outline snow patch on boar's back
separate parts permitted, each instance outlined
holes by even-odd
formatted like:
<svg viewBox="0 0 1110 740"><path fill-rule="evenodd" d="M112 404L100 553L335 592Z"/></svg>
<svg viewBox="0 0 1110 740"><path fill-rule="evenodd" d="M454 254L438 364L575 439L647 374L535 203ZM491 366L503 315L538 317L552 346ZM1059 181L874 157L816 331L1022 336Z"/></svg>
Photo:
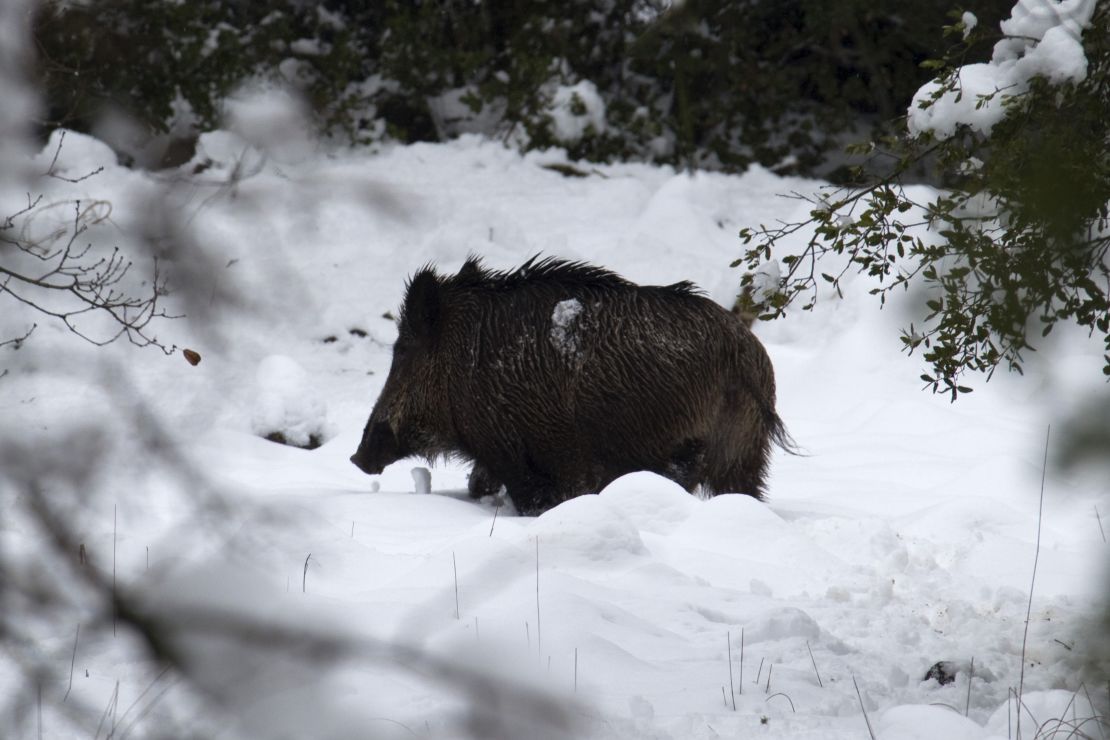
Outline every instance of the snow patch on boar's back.
<svg viewBox="0 0 1110 740"><path fill-rule="evenodd" d="M555 305L551 318L550 338L557 351L566 356L573 356L578 352L579 346L576 334L577 320L583 309L581 302L573 298L561 301Z"/></svg>

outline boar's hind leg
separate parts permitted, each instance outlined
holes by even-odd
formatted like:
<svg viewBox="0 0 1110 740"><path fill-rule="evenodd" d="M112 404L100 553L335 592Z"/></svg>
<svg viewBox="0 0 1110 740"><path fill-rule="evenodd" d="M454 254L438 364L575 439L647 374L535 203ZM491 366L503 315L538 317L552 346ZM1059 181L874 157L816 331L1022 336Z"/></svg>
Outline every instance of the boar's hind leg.
<svg viewBox="0 0 1110 740"><path fill-rule="evenodd" d="M703 440L697 439L686 439L677 446L662 470L652 471L672 480L689 492L693 491L703 480L705 476L705 468L706 446Z"/></svg>
<svg viewBox="0 0 1110 740"><path fill-rule="evenodd" d="M475 461L468 479L468 490L471 498L476 499L499 494L505 485L491 473L488 468Z"/></svg>
<svg viewBox="0 0 1110 740"><path fill-rule="evenodd" d="M715 465L711 462L706 472L706 489L712 495L723 493L737 493L749 495L759 500L765 500L765 478L769 460L769 440L765 437L754 441L741 454L730 459L720 461Z"/></svg>

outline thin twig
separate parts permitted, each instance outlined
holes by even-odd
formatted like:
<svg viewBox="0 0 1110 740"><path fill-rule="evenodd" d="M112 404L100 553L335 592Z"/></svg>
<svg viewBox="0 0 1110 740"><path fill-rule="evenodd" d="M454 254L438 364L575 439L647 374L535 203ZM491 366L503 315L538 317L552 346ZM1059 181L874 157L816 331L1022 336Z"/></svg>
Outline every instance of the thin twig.
<svg viewBox="0 0 1110 740"><path fill-rule="evenodd" d="M740 657L739 680L739 685L740 687L739 692L742 696L743 690L743 672L744 658L745 636L744 629L742 626L741 637Z"/></svg>
<svg viewBox="0 0 1110 740"><path fill-rule="evenodd" d="M452 553L452 558L454 577L455 604L456 608L456 620L460 620L459 597L458 580L456 558L454 550Z"/></svg>
<svg viewBox="0 0 1110 740"><path fill-rule="evenodd" d="M1012 722L1009 708L1011 696L1014 694L1013 687L1008 687L1007 704L1007 721L1008 725L1007 730L1007 738L1012 738ZM1018 703L1014 702L1015 710Z"/></svg>
<svg viewBox="0 0 1110 740"><path fill-rule="evenodd" d="M728 652L728 662L730 686L730 695L732 698L732 707L733 711L736 711L735 686L734 687L731 653L731 637L729 632L726 633Z"/></svg>
<svg viewBox="0 0 1110 740"><path fill-rule="evenodd" d="M790 705L792 710L792 712L796 713L796 710L791 698L786 694L782 692L778 692L767 697L765 701L769 702L771 698L780 697L786 698Z"/></svg>
<svg viewBox="0 0 1110 740"><path fill-rule="evenodd" d="M770 663L768 670L768 676L766 684L765 693L769 693L770 684L773 672L773 668L774 664Z"/></svg>
<svg viewBox="0 0 1110 740"><path fill-rule="evenodd" d="M820 676L814 657L813 653L808 640L806 640L806 644L814 669L819 685L819 687L823 688L823 683Z"/></svg>
<svg viewBox="0 0 1110 740"><path fill-rule="evenodd" d="M122 726L131 713L162 678L169 673L171 666L167 664L139 695L125 711L116 724ZM138 717L131 723L131 727L145 714L146 710L138 714ZM120 735L127 735L127 730ZM156 700L161 697L159 696L154 699Z"/></svg>
<svg viewBox="0 0 1110 740"><path fill-rule="evenodd" d="M307 569L309 561L311 557L311 553L309 553L306 558L304 562L302 578L302 593L305 593L306 591Z"/></svg>
<svg viewBox="0 0 1110 740"><path fill-rule="evenodd" d="M54 150L54 158L50 160L50 167L43 173L43 177L52 177L56 180L63 180L66 182L80 182L83 180L87 180L94 175L97 175L104 171L104 165L102 165L86 175L77 178L63 177L54 171L54 167L58 162L58 155L62 153L62 145L66 139L66 133L63 129L62 135L58 137L58 148Z"/></svg>
<svg viewBox="0 0 1110 740"><path fill-rule="evenodd" d="M2 347L11 344L17 351L22 345L31 335L37 327L37 323L31 326L22 336L0 341L0 347Z"/></svg>
<svg viewBox="0 0 1110 740"><path fill-rule="evenodd" d="M1044 459L1042 465L1042 478L1040 490L1035 551L1027 608L1027 613L1024 628L1021 655L1021 664L1019 676L1018 698L1019 704L1022 702L1026 654L1029 626L1035 581L1040 549L1045 481L1047 473L1047 463L1051 425L1049 425L1046 432ZM1021 715L1019 710L1016 725L1016 737L1020 740L1021 734Z"/></svg>
<svg viewBox="0 0 1110 740"><path fill-rule="evenodd" d="M853 684L855 688L859 702L871 740L876 740L876 736L872 727L863 701L862 696L854 675L852 675Z"/></svg>
<svg viewBox="0 0 1110 740"><path fill-rule="evenodd" d="M490 527L489 537L492 537L493 532L497 517L500 506L495 506L493 517L491 523L491 529Z"/></svg>
<svg viewBox="0 0 1110 740"><path fill-rule="evenodd" d="M1094 508L1098 525L1103 542L1106 543L1107 539L1105 531L1103 527L1100 514L1096 504Z"/></svg>
<svg viewBox="0 0 1110 740"><path fill-rule="evenodd" d="M1020 711L1024 709L1029 716L1035 727L1036 726L1040 726L1040 722L1029 708L1024 702L1022 698L1017 695L1015 690L1014 694L1017 699L1017 706L1016 711L1020 719ZM1040 736L1037 734L1034 735L1034 740L1039 740ZM1015 734L1015 738L1020 738L1020 734Z"/></svg>
<svg viewBox="0 0 1110 740"><path fill-rule="evenodd" d="M965 717L969 716L970 702L972 686L972 682L974 674L974 655L971 659L968 680L968 684L967 697L965 705Z"/></svg>
<svg viewBox="0 0 1110 740"><path fill-rule="evenodd" d="M72 688L73 676L75 664L75 659L77 650L80 631L80 623L78 623L76 630L73 650L71 658L71 665L67 689L63 697L63 704L67 700Z"/></svg>
<svg viewBox="0 0 1110 740"><path fill-rule="evenodd" d="M166 685L155 695L150 700L142 710L132 719L130 724L119 733L119 740L126 740L127 736L129 735L166 695L170 691L178 685L183 679L177 678Z"/></svg>
<svg viewBox="0 0 1110 740"><path fill-rule="evenodd" d="M1093 708L1095 706L1087 686L1084 682L1081 686L1086 696L1089 706ZM1104 723L1103 718L1098 718L1098 721L1096 725L1098 727L1100 736L1102 740L1106 740L1106 736L1103 730ZM1110 698L1110 682L1108 682L1108 698Z"/></svg>
<svg viewBox="0 0 1110 740"><path fill-rule="evenodd" d="M116 682L115 688L103 713L94 736L94 740L98 740L100 733L103 728L105 722L109 716L113 711L115 705L118 701L119 685L118 679ZM111 734L111 730L109 730L109 735Z"/></svg>

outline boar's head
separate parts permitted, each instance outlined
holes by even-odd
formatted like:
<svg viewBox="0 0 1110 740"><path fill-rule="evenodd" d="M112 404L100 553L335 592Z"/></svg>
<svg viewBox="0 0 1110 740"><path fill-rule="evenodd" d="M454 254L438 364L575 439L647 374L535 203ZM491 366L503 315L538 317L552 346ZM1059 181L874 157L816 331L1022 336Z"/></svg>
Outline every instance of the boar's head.
<svg viewBox="0 0 1110 740"><path fill-rule="evenodd" d="M442 297L440 278L429 267L417 273L409 283L402 307L389 375L365 427L360 444L351 461L365 473L380 474L386 465L415 454L431 459L448 451L452 448L445 440L451 427L445 396L442 392L448 382L449 364L436 350Z"/></svg>

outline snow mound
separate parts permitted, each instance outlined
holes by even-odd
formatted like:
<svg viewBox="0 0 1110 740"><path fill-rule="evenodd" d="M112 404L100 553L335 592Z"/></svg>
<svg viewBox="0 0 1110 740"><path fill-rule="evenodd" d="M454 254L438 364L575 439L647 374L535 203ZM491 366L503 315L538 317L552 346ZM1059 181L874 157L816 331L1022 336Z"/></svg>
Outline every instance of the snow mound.
<svg viewBox="0 0 1110 740"><path fill-rule="evenodd" d="M553 555L561 561L585 563L605 563L648 554L638 531L622 512L596 495L584 495L566 501L537 518L529 534L540 539L541 560Z"/></svg>
<svg viewBox="0 0 1110 740"><path fill-rule="evenodd" d="M762 559L775 560L780 555L789 551L790 541L795 536L789 524L782 519L763 503L753 497L741 494L723 494L697 503L688 519L682 523L681 532L697 539L708 549L717 549L718 544L732 550L738 537L744 537L745 551Z"/></svg>
<svg viewBox="0 0 1110 740"><path fill-rule="evenodd" d="M1091 721L1098 714L1083 694L1065 690L1023 692L1021 699L1022 725L1039 738L1075 737L1074 727L1093 729L1097 727L1097 721ZM991 735L1007 737L1017 721L1017 703L1012 694L1010 699L993 713L987 722L986 728Z"/></svg>
<svg viewBox="0 0 1110 740"><path fill-rule="evenodd" d="M308 373L292 358L282 355L272 355L262 360L257 371L256 390L251 425L255 434L284 444L311 449L319 447L328 436L326 403L310 383Z"/></svg>
<svg viewBox="0 0 1110 740"><path fill-rule="evenodd" d="M795 638L815 641L821 636L821 629L812 616L798 608L788 607L771 611L749 623L746 629L746 638L749 644Z"/></svg>
<svg viewBox="0 0 1110 740"><path fill-rule="evenodd" d="M612 482L600 493L601 500L613 508L621 511L628 520L641 531L662 534L671 533L689 516L698 502L677 483L656 474L648 472L638 472L623 476Z"/></svg>
<svg viewBox="0 0 1110 740"><path fill-rule="evenodd" d="M949 740L982 740L985 736L983 728L971 720L947 707L928 705L901 705L890 708L879 717L875 727L877 735L885 740L935 740L940 737Z"/></svg>

